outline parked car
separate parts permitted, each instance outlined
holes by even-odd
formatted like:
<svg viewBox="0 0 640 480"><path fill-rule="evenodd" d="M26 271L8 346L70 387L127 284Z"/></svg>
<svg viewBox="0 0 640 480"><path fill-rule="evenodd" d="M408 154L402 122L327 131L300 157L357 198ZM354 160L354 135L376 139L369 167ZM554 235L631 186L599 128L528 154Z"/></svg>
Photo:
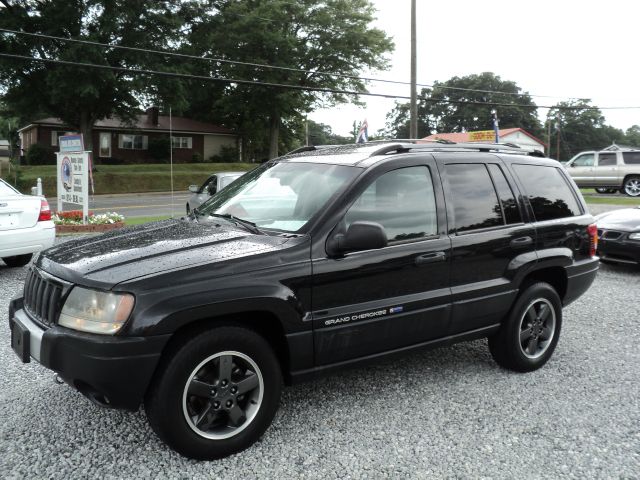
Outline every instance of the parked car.
<svg viewBox="0 0 640 480"><path fill-rule="evenodd" d="M594 188L600 193L614 193L619 191L633 197L640 197L640 150L626 150L622 151L588 151L580 153L564 164L573 179L580 188Z"/></svg>
<svg viewBox="0 0 640 480"><path fill-rule="evenodd" d="M8 267L24 266L30 261L34 253L52 246L55 238L55 226L51 219L51 212L47 200L41 197L24 195L0 178L0 257Z"/></svg>
<svg viewBox="0 0 640 480"><path fill-rule="evenodd" d="M198 207L216 193L230 184L245 173L245 172L226 171L213 174L199 187L196 185L189 185L189 191L195 194L191 196L187 202L186 207L186 211L187 215L194 209Z"/></svg>
<svg viewBox="0 0 640 480"><path fill-rule="evenodd" d="M633 264L640 265L640 206L635 208L629 208L616 210L600 214L595 217L597 222L599 239L598 246L598 253L602 260L619 263Z"/></svg>
<svg viewBox="0 0 640 480"><path fill-rule="evenodd" d="M389 143L346 146L291 154L265 163L221 191L188 217L127 228L97 237L73 240L42 253L27 274L23 295L11 302L9 314L13 349L24 363L33 358L99 405L136 410L143 401L150 426L173 449L194 459L221 458L250 446L265 432L277 410L283 381L289 384L392 355L486 337L495 362L507 369L525 373L543 367L555 350L561 330L563 308L587 291L598 271L596 226L577 188L557 161L521 155L520 149L490 144L427 144Z"/></svg>

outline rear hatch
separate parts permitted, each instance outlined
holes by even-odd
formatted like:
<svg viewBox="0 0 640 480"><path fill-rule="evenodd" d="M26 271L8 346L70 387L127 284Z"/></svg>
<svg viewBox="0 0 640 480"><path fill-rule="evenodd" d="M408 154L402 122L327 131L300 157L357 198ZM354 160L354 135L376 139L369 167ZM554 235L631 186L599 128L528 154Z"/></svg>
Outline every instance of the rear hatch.
<svg viewBox="0 0 640 480"><path fill-rule="evenodd" d="M41 198L39 197L16 194L17 195L4 195L0 196L0 231L28 228L35 226L39 218L41 203Z"/></svg>

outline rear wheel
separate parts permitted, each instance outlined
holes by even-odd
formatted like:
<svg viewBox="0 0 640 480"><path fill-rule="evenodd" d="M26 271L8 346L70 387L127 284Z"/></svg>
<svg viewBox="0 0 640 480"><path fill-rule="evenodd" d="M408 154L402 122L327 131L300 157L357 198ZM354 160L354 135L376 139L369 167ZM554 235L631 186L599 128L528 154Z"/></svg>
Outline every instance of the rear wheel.
<svg viewBox="0 0 640 480"><path fill-rule="evenodd" d="M554 288L546 283L540 282L528 286L520 295L516 301L507 319L503 324L499 332L489 339L489 345L492 356L500 366L512 370L522 372L532 371L541 367L549 360L558 342L562 320L562 307L560 299Z"/></svg>
<svg viewBox="0 0 640 480"><path fill-rule="evenodd" d="M623 186L623 192L632 197L636 197L640 196L640 177L636 176L632 176L625 179Z"/></svg>
<svg viewBox="0 0 640 480"><path fill-rule="evenodd" d="M234 326L224 326L203 332L182 343L158 368L158 374L145 398L145 407L150 425L159 436L172 448L183 455L197 459L216 459L241 451L257 441L270 424L278 407L282 383L282 378L279 364L268 342L252 330Z"/></svg>
<svg viewBox="0 0 640 480"><path fill-rule="evenodd" d="M599 187L594 189L596 190L595 191L600 194L613 194L617 192L617 189L613 188Z"/></svg>
<svg viewBox="0 0 640 480"><path fill-rule="evenodd" d="M32 254L21 255L8 257L3 257L2 259L8 267L19 267L24 266L32 259Z"/></svg>

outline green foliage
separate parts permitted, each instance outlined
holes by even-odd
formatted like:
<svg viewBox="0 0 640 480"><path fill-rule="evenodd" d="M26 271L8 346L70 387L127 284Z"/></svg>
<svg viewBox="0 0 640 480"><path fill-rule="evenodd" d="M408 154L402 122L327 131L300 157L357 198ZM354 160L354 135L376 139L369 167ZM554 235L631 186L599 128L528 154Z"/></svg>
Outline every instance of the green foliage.
<svg viewBox="0 0 640 480"><path fill-rule="evenodd" d="M218 163L230 163L237 162L239 157L239 153L238 149L232 146L224 145L220 149L219 153L211 156L210 161Z"/></svg>
<svg viewBox="0 0 640 480"><path fill-rule="evenodd" d="M358 75L362 69L381 69L388 65L383 55L393 50L393 42L383 31L369 26L375 17L375 9L369 0L333 0L322 2L315 0L239 0L232 2L219 2L216 9L204 4L194 17L203 19L190 30L191 53L230 58L245 62L263 63L296 69L300 68L312 71L328 71L346 75ZM343 95L237 84L226 85L222 96L219 88L193 84L191 90L194 100L188 110L189 114L206 120L221 119L223 124L247 133L249 140L243 147L248 158L262 158L274 155L278 147L287 150L300 142L299 128L304 114L317 106L326 106L353 100ZM220 64L217 73L226 78L251 78L266 82L296 85L303 87L338 89L364 89L366 85L362 80L294 71L274 70L239 64ZM209 72L210 66L205 64L202 69Z"/></svg>
<svg viewBox="0 0 640 480"><path fill-rule="evenodd" d="M165 163L169 161L170 153L170 141L168 136L151 136L148 141L148 151L150 156L154 159L160 162Z"/></svg>
<svg viewBox="0 0 640 480"><path fill-rule="evenodd" d="M5 59L0 63L0 83L5 89L4 102L14 112L20 112L22 122L41 117L52 116L61 118L65 123L83 133L87 148L92 149L91 134L92 128L96 120L116 115L126 120L137 112L139 94L152 99L162 83L165 91L181 92L165 79L126 75L121 72ZM0 26L11 29L120 45L159 49L179 44L182 6L180 0L92 0L88 1L27 0L19 2L5 2L0 17ZM144 55L136 52L14 35L1 35L0 40L0 51L21 55L130 68L156 68L165 61L157 55Z"/></svg>
<svg viewBox="0 0 640 480"><path fill-rule="evenodd" d="M635 147L640 148L640 125L634 125L627 129L625 133L625 139L621 142L625 145L631 146Z"/></svg>
<svg viewBox="0 0 640 480"><path fill-rule="evenodd" d="M30 146L26 154L26 161L28 165L40 165L55 164L56 160L55 155L52 149L36 143Z"/></svg>
<svg viewBox="0 0 640 480"><path fill-rule="evenodd" d="M536 136L542 135L542 127L537 117L537 108L531 97L514 82L505 80L491 72L452 78L444 82L435 82L433 88L422 89L418 103L418 137L421 138L432 133L475 131L492 129L491 111L494 107L484 103L512 103L518 106L497 107L501 128L521 127ZM395 108L387 116L386 135L397 138L409 138L409 103L397 102ZM469 91L469 89L478 90L484 91Z"/></svg>
<svg viewBox="0 0 640 480"><path fill-rule="evenodd" d="M201 154L197 152L192 155L192 162L195 163L202 163L204 160Z"/></svg>
<svg viewBox="0 0 640 480"><path fill-rule="evenodd" d="M545 128L551 123L551 136L549 156L553 158L558 158L557 145L558 135L560 139L560 160L567 160L583 150L599 150L608 146L614 142L624 144L626 140L622 130L606 125L604 117L599 109L593 109L589 99L583 99L560 103L550 110Z"/></svg>
<svg viewBox="0 0 640 480"><path fill-rule="evenodd" d="M312 145L335 145L350 144L354 142L353 138L341 136L333 133L331 127L322 123L318 123L308 119L309 143Z"/></svg>

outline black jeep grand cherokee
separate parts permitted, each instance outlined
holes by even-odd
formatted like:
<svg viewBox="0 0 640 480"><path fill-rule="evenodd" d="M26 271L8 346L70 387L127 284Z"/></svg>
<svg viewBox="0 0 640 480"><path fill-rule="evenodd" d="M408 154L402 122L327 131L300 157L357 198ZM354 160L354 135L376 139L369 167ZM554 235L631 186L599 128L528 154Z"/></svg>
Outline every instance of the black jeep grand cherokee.
<svg viewBox="0 0 640 480"><path fill-rule="evenodd" d="M499 145L398 143L301 150L262 165L217 194L189 217L150 224L92 238L67 242L42 253L28 272L22 296L11 303L9 316L14 350L25 363L34 358L98 404L134 410L143 402L151 426L165 442L182 454L199 459L218 458L246 448L264 433L277 410L282 383L296 382L330 370L415 349L486 337L493 357L503 367L522 372L540 368L552 355L560 334L563 306L577 299L592 284L598 268L596 227L575 185L556 161L522 155L514 148Z"/></svg>

